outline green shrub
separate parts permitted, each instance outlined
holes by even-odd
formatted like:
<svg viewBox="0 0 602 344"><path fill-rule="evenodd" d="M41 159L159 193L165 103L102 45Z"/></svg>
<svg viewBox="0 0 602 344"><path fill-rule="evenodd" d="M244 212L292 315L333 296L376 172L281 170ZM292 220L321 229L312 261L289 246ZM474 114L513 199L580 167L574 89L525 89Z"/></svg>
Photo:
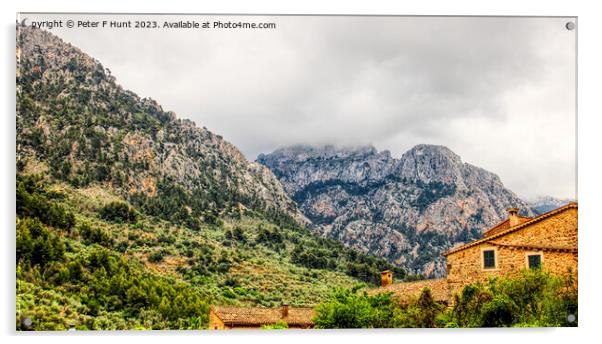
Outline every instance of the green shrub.
<svg viewBox="0 0 602 344"><path fill-rule="evenodd" d="M423 328L432 328L437 326L437 321L443 312L445 307L435 301L432 295L431 288L425 287L421 292L419 296L416 300L412 300L400 315L401 315L401 323L402 327Z"/></svg>
<svg viewBox="0 0 602 344"><path fill-rule="evenodd" d="M154 263L158 263L162 262L164 257L167 254L162 250L160 250L158 251L154 252L148 256L148 261Z"/></svg>
<svg viewBox="0 0 602 344"><path fill-rule="evenodd" d="M90 244L98 244L102 246L109 247L113 246L113 240L109 234L105 231L97 227L92 227L87 223L83 223L78 226L78 231L83 240L85 244L89 245Z"/></svg>
<svg viewBox="0 0 602 344"><path fill-rule="evenodd" d="M16 232L16 255L17 263L21 263L33 266L37 265L43 268L50 263L56 261L61 261L64 259L65 245L58 236L51 232L36 218L26 218L24 219L17 219Z"/></svg>
<svg viewBox="0 0 602 344"><path fill-rule="evenodd" d="M399 324L399 314L401 310L398 301L392 298L390 294L380 294L373 296L368 296L365 292L361 294L357 293L357 288L343 290L335 290L329 300L317 306L315 310L316 314L314 321L316 328L386 328L397 327Z"/></svg>
<svg viewBox="0 0 602 344"><path fill-rule="evenodd" d="M454 306L451 312L451 321L463 327L540 326L577 326L577 321L571 323L566 319L569 314L577 315L577 291L571 276L561 277L552 275L547 272L539 270L526 270L514 277L500 277L491 279L487 284L474 284L465 286L461 292L455 298Z"/></svg>
<svg viewBox="0 0 602 344"><path fill-rule="evenodd" d="M141 266L129 263L125 257L114 254L102 247L94 246L67 260L60 269L48 269L44 275L39 276L21 261L18 267L18 280L23 281L29 278L36 278L35 283L56 290L61 290L73 303L77 303L78 307L72 306L68 309L74 310L78 309L88 317L89 322L84 319L76 319L73 324L63 324L62 319L55 317L61 309L39 308L38 305L45 302L43 297L38 296L29 298L27 294L18 294L20 298L31 299L20 308L20 314L37 314L34 312L44 312L37 315L35 321L30 329L36 330L49 329L65 329L72 325L79 328L98 329L125 329L139 326L156 329L194 329L203 328L208 322L208 301L196 290L187 284L143 270Z"/></svg>
<svg viewBox="0 0 602 344"><path fill-rule="evenodd" d="M452 308L447 308L434 300L430 289L425 288L418 297L404 306L387 294L370 296L365 293L357 293L355 289L347 290L335 290L330 299L318 305L314 321L317 328L364 328L387 327L516 327L577 326L577 291L571 275L564 277L554 276L540 270L527 270L517 276L493 278L485 284L477 283L466 285L455 297ZM575 321L568 322L569 313L575 316Z"/></svg>
<svg viewBox="0 0 602 344"><path fill-rule="evenodd" d="M125 240L118 242L115 246L115 250L122 253L127 252L125 251L129 248L129 244L127 240Z"/></svg>
<svg viewBox="0 0 602 344"><path fill-rule="evenodd" d="M275 330L282 329L288 329L288 324L285 322L281 320L276 323L271 325L264 325L260 328L266 330L272 330L277 329Z"/></svg>
<svg viewBox="0 0 602 344"><path fill-rule="evenodd" d="M115 201L105 205L99 210L99 214L102 219L113 222L120 223L135 223L137 220L137 215L134 209L130 207L130 206L123 202Z"/></svg>
<svg viewBox="0 0 602 344"><path fill-rule="evenodd" d="M43 223L49 226L70 230L75 224L75 217L72 213L67 211L64 207L48 198L49 194L44 187L39 177L17 175L16 198L16 210L18 216L37 218Z"/></svg>

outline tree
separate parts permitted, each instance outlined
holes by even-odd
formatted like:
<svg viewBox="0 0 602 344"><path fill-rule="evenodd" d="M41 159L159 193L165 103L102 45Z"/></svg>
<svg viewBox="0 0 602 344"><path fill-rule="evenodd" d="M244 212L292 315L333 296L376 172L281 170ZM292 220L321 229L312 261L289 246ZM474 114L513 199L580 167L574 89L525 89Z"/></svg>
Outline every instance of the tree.
<svg viewBox="0 0 602 344"><path fill-rule="evenodd" d="M454 306L451 312L451 321L461 327L496 327L519 326L577 326L577 321L569 322L566 317L570 314L577 315L577 291L570 274L565 277L554 276L545 271L538 270L524 270L517 276L492 278L485 284L477 283L465 286L460 293L455 296Z"/></svg>
<svg viewBox="0 0 602 344"><path fill-rule="evenodd" d="M135 223L137 219L137 215L134 209L133 210L130 206L123 202L115 201L105 205L99 210L99 214L102 219L113 222L122 223Z"/></svg>
<svg viewBox="0 0 602 344"><path fill-rule="evenodd" d="M431 288L425 287L421 292L419 296L416 300L412 300L404 311L402 318L402 326L405 327L430 328L438 327L436 321L438 316L443 312L445 307L435 301L432 295Z"/></svg>
<svg viewBox="0 0 602 344"><path fill-rule="evenodd" d="M92 244L96 243L106 247L112 246L113 240L109 234L105 231L97 227L92 227L87 223L83 223L78 226L78 231L83 240L85 244Z"/></svg>
<svg viewBox="0 0 602 344"><path fill-rule="evenodd" d="M17 220L16 232L16 241L17 263L22 263L33 266L37 265L43 268L50 263L56 261L60 261L64 259L65 246L61 239L53 233L49 232L47 228L37 219L26 218Z"/></svg>
<svg viewBox="0 0 602 344"><path fill-rule="evenodd" d="M401 309L398 301L392 298L390 294L380 294L373 296L368 296L365 292L361 293L357 293L358 287L350 289L335 290L329 300L317 306L314 321L316 328L386 328L397 327L399 324L399 313Z"/></svg>

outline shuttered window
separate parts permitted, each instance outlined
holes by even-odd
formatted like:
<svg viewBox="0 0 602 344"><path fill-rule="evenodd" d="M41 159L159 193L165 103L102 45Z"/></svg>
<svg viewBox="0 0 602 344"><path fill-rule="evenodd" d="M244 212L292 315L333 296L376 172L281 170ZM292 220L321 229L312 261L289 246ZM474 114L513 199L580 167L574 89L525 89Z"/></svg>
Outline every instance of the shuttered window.
<svg viewBox="0 0 602 344"><path fill-rule="evenodd" d="M484 264L483 265L485 269L495 268L495 251L493 250L484 250L483 253Z"/></svg>

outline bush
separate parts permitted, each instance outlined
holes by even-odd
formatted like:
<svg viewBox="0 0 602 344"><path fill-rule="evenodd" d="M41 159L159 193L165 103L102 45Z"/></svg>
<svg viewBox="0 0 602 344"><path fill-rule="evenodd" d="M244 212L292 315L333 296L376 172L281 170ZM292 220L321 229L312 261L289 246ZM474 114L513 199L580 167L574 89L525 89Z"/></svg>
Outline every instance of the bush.
<svg viewBox="0 0 602 344"><path fill-rule="evenodd" d="M540 326L577 326L577 322L569 323L567 319L568 314L577 315L577 291L571 276L563 277L554 276L544 271L538 270L526 270L514 278L500 277L492 279L486 284L473 284L464 287L460 294L456 296L453 309L451 313L451 321L462 327Z"/></svg>
<svg viewBox="0 0 602 344"><path fill-rule="evenodd" d="M129 244L127 240L122 240L124 241L121 241L115 246L115 250L121 253L124 253L129 248Z"/></svg>
<svg viewBox="0 0 602 344"><path fill-rule="evenodd" d="M74 325L80 328L97 329L132 328L139 325L147 328L160 329L201 329L207 324L209 307L205 298L195 289L188 284L146 271L140 265L129 263L125 257L117 255L104 248L96 246L88 248L74 257L69 258L56 269L49 269L42 275L37 274L26 266L22 260L17 269L19 282L42 284L47 288L58 290L74 304L72 311L76 305L90 322L82 323L83 319L76 319ZM60 324L62 319L56 316L59 310L45 309L43 314L36 314L33 325L28 329L37 330L48 328L48 324L54 325L56 329L63 329L68 326ZM18 297L31 299L21 309L22 314L30 314L41 303L45 302L43 297L18 293ZM44 324L36 319L49 319ZM25 281L30 278L36 278L32 281Z"/></svg>
<svg viewBox="0 0 602 344"><path fill-rule="evenodd" d="M361 294L357 294L357 288L343 290L335 290L329 300L317 306L315 310L316 314L314 321L316 328L390 328L399 326L399 314L401 309L398 301L393 298L390 294L380 294L373 296L368 296L365 292Z"/></svg>
<svg viewBox="0 0 602 344"><path fill-rule="evenodd" d="M135 223L137 220L137 215L134 209L130 207L130 206L123 202L115 201L105 205L99 210L99 214L102 219L113 222L120 223Z"/></svg>
<svg viewBox="0 0 602 344"><path fill-rule="evenodd" d="M43 268L53 261L62 261L64 258L65 246L58 236L51 232L37 219L26 218L24 219L17 219L16 232L16 254L17 263L21 263L33 266L37 265Z"/></svg>
<svg viewBox="0 0 602 344"><path fill-rule="evenodd" d="M260 328L265 330L282 329L288 329L288 324L285 322L281 320L276 323L271 325L264 325Z"/></svg>
<svg viewBox="0 0 602 344"><path fill-rule="evenodd" d="M101 229L96 227L92 227L87 223L83 223L78 227L78 231L83 240L85 244L89 245L90 244L98 244L102 246L109 247L113 245L113 240L109 234L105 231Z"/></svg>
<svg viewBox="0 0 602 344"><path fill-rule="evenodd" d="M75 224L75 217L72 213L67 211L64 207L53 201L48 198L49 193L46 191L38 177L26 176L17 175L16 200L16 210L18 216L37 218L46 225L58 228L70 230Z"/></svg>
<svg viewBox="0 0 602 344"><path fill-rule="evenodd" d="M158 251L154 252L148 256L148 261L154 263L158 263L162 262L164 257L167 254L162 250L160 250Z"/></svg>
<svg viewBox="0 0 602 344"><path fill-rule="evenodd" d="M410 301L408 305L404 306L387 294L372 296L357 293L355 289L349 290L336 290L329 300L320 304L316 309L315 323L317 328L358 328L391 327L513 327L577 326L577 291L571 275L564 277L553 276L539 270L528 270L515 277L500 277L492 279L485 284L476 283L465 286L455 297L453 308L449 309L435 301L429 288L425 288L418 297ZM575 315L575 321L571 323L566 319L569 314Z"/></svg>
<svg viewBox="0 0 602 344"><path fill-rule="evenodd" d="M417 299L412 301L402 313L401 320L402 327L423 328L432 328L437 326L437 320L438 318L444 310L445 306L442 305L436 302L433 297L430 288L426 287L421 292L421 293Z"/></svg>

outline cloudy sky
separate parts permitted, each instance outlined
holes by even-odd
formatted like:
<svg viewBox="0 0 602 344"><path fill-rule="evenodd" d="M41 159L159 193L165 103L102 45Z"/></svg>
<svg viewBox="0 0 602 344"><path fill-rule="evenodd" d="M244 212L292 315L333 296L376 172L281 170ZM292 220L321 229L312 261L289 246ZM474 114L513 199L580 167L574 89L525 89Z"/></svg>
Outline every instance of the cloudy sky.
<svg viewBox="0 0 602 344"><path fill-rule="evenodd" d="M115 75L119 83L143 97L150 97L158 101L164 108L222 135L241 149L248 159L254 160L259 153L267 153L279 147L298 143L352 145L372 144L379 150L390 150L393 156L399 156L416 144L424 143L446 145L461 156L465 161L497 173L508 187L524 198L546 195L576 198L575 31L564 28L569 18L354 17L289 17L143 16L37 15L27 14L28 21L50 19L97 20L156 20L161 25L167 20L274 22L277 29L262 30L194 29L55 29L51 31L96 58Z"/></svg>

